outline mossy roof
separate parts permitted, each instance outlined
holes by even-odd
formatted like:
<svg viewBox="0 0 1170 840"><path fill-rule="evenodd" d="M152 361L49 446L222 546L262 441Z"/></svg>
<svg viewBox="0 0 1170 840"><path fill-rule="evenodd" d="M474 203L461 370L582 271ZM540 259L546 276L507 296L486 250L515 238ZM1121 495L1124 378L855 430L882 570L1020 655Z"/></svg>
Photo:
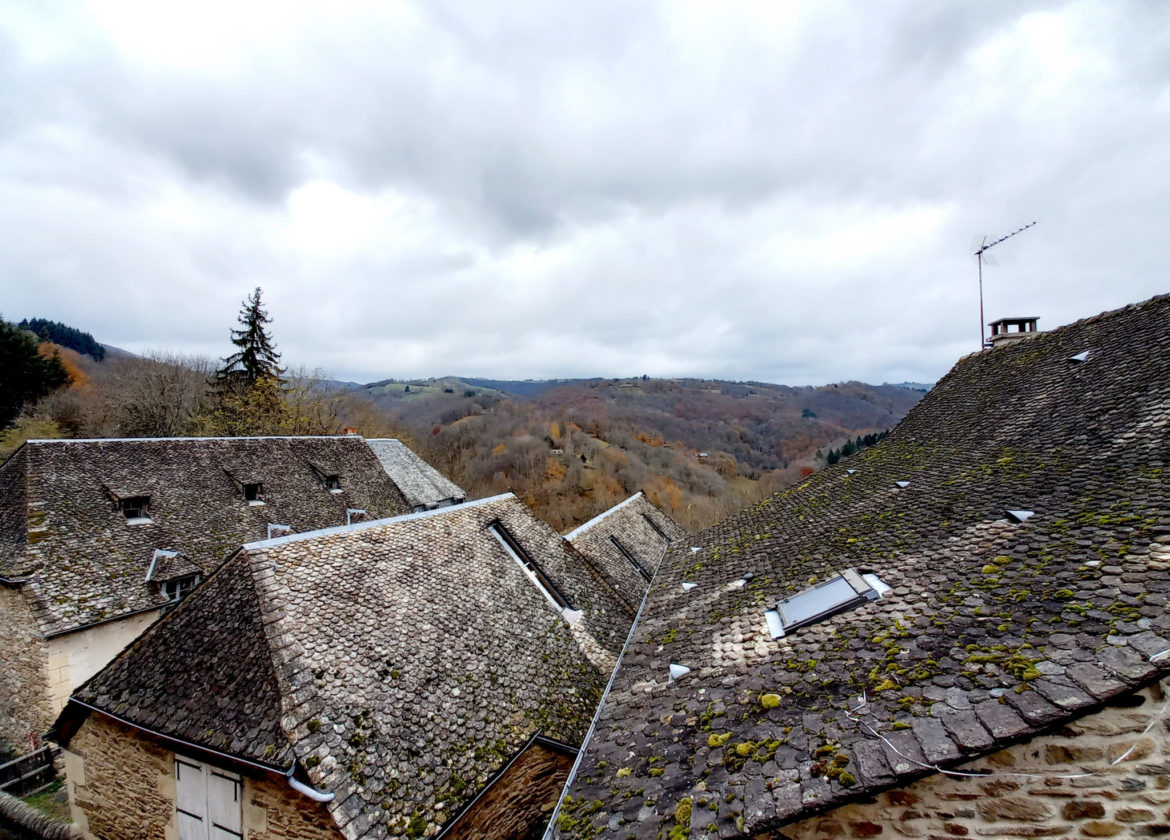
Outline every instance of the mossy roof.
<svg viewBox="0 0 1170 840"><path fill-rule="evenodd" d="M245 545L204 584L73 695L76 700L156 733L277 769L297 761L316 787L336 794L328 809L346 838L401 837L421 824L436 830L457 814L534 734L575 746L583 739L632 617L580 555L512 494L423 513ZM582 615L570 624L540 591L489 530L498 520Z"/></svg>
<svg viewBox="0 0 1170 840"><path fill-rule="evenodd" d="M311 437L193 438L28 441L0 470L0 576L21 581L43 634L54 635L163 605L168 598L146 576L157 549L179 552L195 569L207 575L243 543L267 537L269 523L287 525L298 532L345 524L347 508L366 509L372 518L394 516L412 509L363 438L355 436ZM149 496L148 521L130 524L120 508L121 499ZM243 484L262 483L261 504L248 504ZM329 492L327 474L341 476L341 493Z"/></svg>
<svg viewBox="0 0 1170 840"><path fill-rule="evenodd" d="M655 837L671 828L678 803L692 799L691 836L748 837L1019 741L1170 672L1170 626L1170 296L1163 296L962 359L885 440L711 528L666 555L561 813L558 837ZM766 627L764 610L847 567L877 574L893 588L885 597L774 640ZM671 662L692 669L674 682L667 681ZM1009 508L1035 511L1022 524L1005 515ZM1083 350L1093 351L1084 363L1068 361Z"/></svg>

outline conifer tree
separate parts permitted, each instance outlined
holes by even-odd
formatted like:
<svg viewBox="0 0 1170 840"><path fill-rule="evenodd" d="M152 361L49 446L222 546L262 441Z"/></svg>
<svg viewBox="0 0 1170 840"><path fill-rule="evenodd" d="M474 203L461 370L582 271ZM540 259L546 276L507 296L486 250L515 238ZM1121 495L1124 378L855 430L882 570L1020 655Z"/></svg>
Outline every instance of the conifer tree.
<svg viewBox="0 0 1170 840"><path fill-rule="evenodd" d="M224 360L224 367L217 372L216 379L221 383L242 384L249 387L264 379L279 379L284 370L279 366L280 357L265 327L272 319L261 306L261 290L258 286L244 302L239 317L240 329L233 329L231 341L239 349Z"/></svg>
<svg viewBox="0 0 1170 840"><path fill-rule="evenodd" d="M69 377L57 354L46 357L38 351L38 343L30 334L0 318L0 428L8 427L16 418L23 406L35 402L54 390L67 384Z"/></svg>

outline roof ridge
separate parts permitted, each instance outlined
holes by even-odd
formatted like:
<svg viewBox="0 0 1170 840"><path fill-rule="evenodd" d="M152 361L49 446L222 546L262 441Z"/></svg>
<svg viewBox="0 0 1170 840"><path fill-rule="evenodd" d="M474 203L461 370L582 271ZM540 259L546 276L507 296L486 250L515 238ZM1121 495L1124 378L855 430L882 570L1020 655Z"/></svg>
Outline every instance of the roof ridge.
<svg viewBox="0 0 1170 840"><path fill-rule="evenodd" d="M635 501L638 497L643 496L643 491L639 490L637 492L618 504L611 507L576 528L563 536L568 540L589 529L616 511Z"/></svg>
<svg viewBox="0 0 1170 840"><path fill-rule="evenodd" d="M264 636L271 666L277 682L277 693L280 704L280 729L288 742L293 762L292 770L296 762L319 746L324 737L307 727L304 738L296 738L296 730L322 711L323 704L317 687L313 680L308 680L298 689L296 675L305 671L307 666L303 660L304 649L298 640L296 629L285 615L284 602L275 578L274 562L263 552L249 552L241 548L250 572L252 587L261 617L261 631ZM341 796L333 800L340 801L347 797Z"/></svg>
<svg viewBox="0 0 1170 840"><path fill-rule="evenodd" d="M455 505L375 520L360 522L339 526L302 532L243 544L242 548L248 551L254 551L282 544L329 536L348 534L396 523L445 515L453 515L461 511L482 506L489 503L517 497L510 491L506 493Z"/></svg>

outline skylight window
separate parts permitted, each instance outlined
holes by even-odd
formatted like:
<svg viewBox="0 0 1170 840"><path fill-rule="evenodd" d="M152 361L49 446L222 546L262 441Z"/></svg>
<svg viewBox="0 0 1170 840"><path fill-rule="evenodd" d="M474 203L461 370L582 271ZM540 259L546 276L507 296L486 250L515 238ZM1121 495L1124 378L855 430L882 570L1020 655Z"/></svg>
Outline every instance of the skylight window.
<svg viewBox="0 0 1170 840"><path fill-rule="evenodd" d="M879 598L891 590L876 574L860 574L852 569L847 569L836 576L813 587L779 602L774 610L766 611L765 616L772 638L779 638L799 628L816 623L838 613L852 609Z"/></svg>
<svg viewBox="0 0 1170 840"><path fill-rule="evenodd" d="M1071 356L1068 361L1075 364L1086 362L1092 351L1086 350Z"/></svg>
<svg viewBox="0 0 1170 840"><path fill-rule="evenodd" d="M1008 519L1016 523L1021 523L1034 516L1034 511L1028 510L1009 510L1004 511Z"/></svg>
<svg viewBox="0 0 1170 840"><path fill-rule="evenodd" d="M150 522L149 510L150 496L136 496L120 499L120 509L129 524L140 524Z"/></svg>
<svg viewBox="0 0 1170 840"><path fill-rule="evenodd" d="M506 551L522 568L530 579L545 596L552 603L562 612L574 610L572 606L534 560L500 521L496 520L489 525L489 529Z"/></svg>
<svg viewBox="0 0 1170 840"><path fill-rule="evenodd" d="M638 561L634 556L620 541L616 536L611 535L610 540L613 544L626 559L638 572L646 581L650 580L651 576Z"/></svg>
<svg viewBox="0 0 1170 840"><path fill-rule="evenodd" d="M896 481L895 484L898 488L903 489L907 488L911 483L908 481Z"/></svg>
<svg viewBox="0 0 1170 840"><path fill-rule="evenodd" d="M342 489L339 475L328 475L326 478L326 486L329 491L334 493L338 493L342 492Z"/></svg>
<svg viewBox="0 0 1170 840"><path fill-rule="evenodd" d="M244 497L249 505L263 505L264 501L262 497L263 491L263 485L260 483L247 483L243 485Z"/></svg>
<svg viewBox="0 0 1170 840"><path fill-rule="evenodd" d="M669 542L669 539L662 529L658 526L648 514L642 512L641 516L647 523L660 537Z"/></svg>

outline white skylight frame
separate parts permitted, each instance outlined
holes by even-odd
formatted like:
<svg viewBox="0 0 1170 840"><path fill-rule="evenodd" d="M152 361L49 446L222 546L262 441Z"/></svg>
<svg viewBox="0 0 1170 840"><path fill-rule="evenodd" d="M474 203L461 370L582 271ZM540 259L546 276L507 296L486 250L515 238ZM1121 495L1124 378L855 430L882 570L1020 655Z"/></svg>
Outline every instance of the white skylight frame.
<svg viewBox="0 0 1170 840"><path fill-rule="evenodd" d="M765 612L765 617L772 639L780 638L795 630L817 623L837 614L879 599L892 589L875 574L871 573L860 574L851 567L828 579L778 602L775 608Z"/></svg>
<svg viewBox="0 0 1170 840"><path fill-rule="evenodd" d="M507 554L520 566L526 576L562 616L572 624L582 615L581 611L575 609L571 601L561 592L543 570L499 520L489 523L488 530L504 549Z"/></svg>

